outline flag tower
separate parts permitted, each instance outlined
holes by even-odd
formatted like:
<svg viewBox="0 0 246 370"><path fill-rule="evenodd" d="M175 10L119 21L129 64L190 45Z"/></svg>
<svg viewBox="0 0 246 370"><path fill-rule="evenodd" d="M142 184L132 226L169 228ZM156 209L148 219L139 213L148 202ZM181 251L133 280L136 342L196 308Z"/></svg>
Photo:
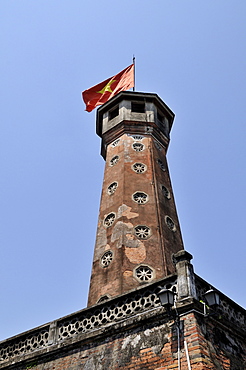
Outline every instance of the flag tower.
<svg viewBox="0 0 246 370"><path fill-rule="evenodd" d="M105 161L105 168L88 303L88 307L15 336L0 343L0 370L22 370L26 369L45 370L229 370L246 370L246 314L245 310L196 274L191 263L192 256L184 249L166 158L174 114L156 94L123 91L105 102L97 111L97 134L102 138L101 153Z"/></svg>
<svg viewBox="0 0 246 370"><path fill-rule="evenodd" d="M173 113L161 99L155 94L132 92L119 93L98 109L97 114L97 133L102 139L102 148L101 153L106 162L102 191L101 201L88 304L91 305L131 290L169 275L174 272L174 265L172 259L172 255L182 249L183 245L166 158L169 141L169 136L174 117Z"/></svg>

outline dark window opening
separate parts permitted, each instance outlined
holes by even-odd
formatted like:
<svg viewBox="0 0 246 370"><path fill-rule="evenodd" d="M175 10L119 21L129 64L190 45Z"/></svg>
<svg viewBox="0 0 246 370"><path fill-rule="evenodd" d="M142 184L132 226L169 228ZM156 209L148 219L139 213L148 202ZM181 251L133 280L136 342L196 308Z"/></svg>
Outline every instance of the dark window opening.
<svg viewBox="0 0 246 370"><path fill-rule="evenodd" d="M119 106L118 106L114 108L110 111L109 112L109 120L111 120L117 116L119 115Z"/></svg>
<svg viewBox="0 0 246 370"><path fill-rule="evenodd" d="M134 112L141 113L145 113L145 103L133 102L131 102L131 111Z"/></svg>
<svg viewBox="0 0 246 370"><path fill-rule="evenodd" d="M157 112L157 119L162 123L164 123L164 116L159 112Z"/></svg>

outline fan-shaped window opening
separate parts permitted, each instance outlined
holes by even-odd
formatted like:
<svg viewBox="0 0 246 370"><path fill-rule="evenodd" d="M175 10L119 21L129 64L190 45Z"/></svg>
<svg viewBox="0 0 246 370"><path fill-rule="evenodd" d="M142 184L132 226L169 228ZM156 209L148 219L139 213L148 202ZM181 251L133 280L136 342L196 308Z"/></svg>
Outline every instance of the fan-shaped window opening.
<svg viewBox="0 0 246 370"><path fill-rule="evenodd" d="M120 140L121 139L119 139L115 140L111 145L113 146L111 147L115 147L119 144Z"/></svg>
<svg viewBox="0 0 246 370"><path fill-rule="evenodd" d="M101 296L97 302L97 303L101 303L106 301L109 300L109 296L105 295L103 296Z"/></svg>
<svg viewBox="0 0 246 370"><path fill-rule="evenodd" d="M141 141L144 137L140 135L131 135L132 138L137 141Z"/></svg>
<svg viewBox="0 0 246 370"><path fill-rule="evenodd" d="M119 160L119 156L117 155L113 157L110 161L110 166L113 166L117 164Z"/></svg>

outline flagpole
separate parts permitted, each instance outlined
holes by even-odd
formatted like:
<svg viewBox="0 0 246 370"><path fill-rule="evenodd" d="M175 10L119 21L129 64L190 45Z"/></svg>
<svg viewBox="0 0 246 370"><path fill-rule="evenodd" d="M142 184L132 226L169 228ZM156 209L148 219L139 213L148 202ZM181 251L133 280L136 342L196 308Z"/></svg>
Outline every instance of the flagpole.
<svg viewBox="0 0 246 370"><path fill-rule="evenodd" d="M133 91L135 91L135 57L133 54L133 58L134 72L134 84Z"/></svg>

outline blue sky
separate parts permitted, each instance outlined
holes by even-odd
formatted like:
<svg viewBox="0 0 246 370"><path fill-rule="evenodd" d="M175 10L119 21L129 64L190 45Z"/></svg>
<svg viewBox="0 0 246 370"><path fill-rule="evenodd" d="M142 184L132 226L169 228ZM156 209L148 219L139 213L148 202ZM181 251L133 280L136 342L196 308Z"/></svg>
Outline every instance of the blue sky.
<svg viewBox="0 0 246 370"><path fill-rule="evenodd" d="M168 158L173 186L185 247L194 257L193 262L196 273L218 288L242 306L246 307L245 288L246 249L245 244L246 179L245 157L246 119L245 97L246 89L246 2L237 0L178 1L156 0L151 2L135 0L118 1L44 0L1 0L0 5L1 47L0 154L0 298L0 340L71 313L86 306L104 166L104 162L100 155L100 140L95 133L95 111L87 113L81 100L81 91L90 87L119 72L132 62L132 54L136 55L136 91L157 93L176 114L171 136Z"/></svg>

